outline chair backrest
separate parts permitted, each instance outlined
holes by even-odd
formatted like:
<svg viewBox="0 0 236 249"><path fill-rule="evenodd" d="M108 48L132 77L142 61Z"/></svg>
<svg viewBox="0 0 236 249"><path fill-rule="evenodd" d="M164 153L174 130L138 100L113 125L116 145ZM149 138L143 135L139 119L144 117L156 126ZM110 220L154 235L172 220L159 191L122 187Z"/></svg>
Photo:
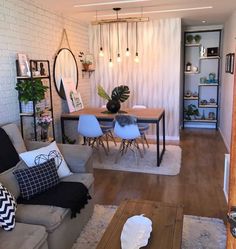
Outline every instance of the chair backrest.
<svg viewBox="0 0 236 249"><path fill-rule="evenodd" d="M114 128L114 134L119 137L123 139L135 139L139 137L140 137L140 132L138 127L137 124L131 124L123 126L121 126L116 120Z"/></svg>
<svg viewBox="0 0 236 249"><path fill-rule="evenodd" d="M98 137L103 135L101 128L97 119L94 115L87 115L83 114L85 115L80 115L79 119L78 128L78 133L83 136L88 137Z"/></svg>
<svg viewBox="0 0 236 249"><path fill-rule="evenodd" d="M144 105L133 105L133 107L131 108L136 109L144 109L148 108Z"/></svg>

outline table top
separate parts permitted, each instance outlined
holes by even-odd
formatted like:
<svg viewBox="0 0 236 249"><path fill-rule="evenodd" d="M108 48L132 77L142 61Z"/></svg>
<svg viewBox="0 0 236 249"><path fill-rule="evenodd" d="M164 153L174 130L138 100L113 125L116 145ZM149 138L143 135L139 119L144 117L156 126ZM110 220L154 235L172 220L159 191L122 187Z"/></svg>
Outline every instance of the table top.
<svg viewBox="0 0 236 249"><path fill-rule="evenodd" d="M105 232L96 249L121 249L120 237L124 224L128 218L134 215L138 215L143 214L152 220L152 232L148 244L144 249L180 249L181 247L182 236L183 216L183 208L180 206L176 206L164 203L141 200L129 200L121 203Z"/></svg>
<svg viewBox="0 0 236 249"><path fill-rule="evenodd" d="M164 112L164 109L160 108L150 108L140 109L126 108L122 108L121 112L117 114L124 114L133 115L137 117L137 118L141 120L152 121L160 120ZM68 119L78 119L81 114L90 114L94 115L99 119L110 120L114 119L115 115L118 115L116 114L108 113L106 108L101 108L87 107L78 111L70 113L65 113L61 115L61 118Z"/></svg>

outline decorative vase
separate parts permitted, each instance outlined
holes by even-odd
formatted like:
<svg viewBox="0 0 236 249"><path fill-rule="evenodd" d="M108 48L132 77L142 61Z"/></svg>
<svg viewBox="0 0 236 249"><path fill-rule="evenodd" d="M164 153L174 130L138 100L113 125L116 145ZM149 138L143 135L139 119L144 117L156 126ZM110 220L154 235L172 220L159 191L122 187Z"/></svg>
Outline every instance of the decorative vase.
<svg viewBox="0 0 236 249"><path fill-rule="evenodd" d="M89 69L90 64L84 63L82 64L85 71L88 71Z"/></svg>
<svg viewBox="0 0 236 249"><path fill-rule="evenodd" d="M117 113L120 109L121 106L119 101L115 100L109 100L106 106L107 110L111 112L112 113Z"/></svg>
<svg viewBox="0 0 236 249"><path fill-rule="evenodd" d="M41 130L41 140L44 141L48 141L48 130L49 126L45 126L43 127L42 125Z"/></svg>

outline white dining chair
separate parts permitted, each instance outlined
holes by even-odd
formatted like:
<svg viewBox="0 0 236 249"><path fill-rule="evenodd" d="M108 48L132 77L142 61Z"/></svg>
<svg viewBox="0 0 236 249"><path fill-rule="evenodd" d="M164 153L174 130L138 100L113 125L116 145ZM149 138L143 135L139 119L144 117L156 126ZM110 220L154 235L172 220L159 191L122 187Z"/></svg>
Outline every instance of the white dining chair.
<svg viewBox="0 0 236 249"><path fill-rule="evenodd" d="M150 127L151 126L147 123L138 123L138 127L141 135L141 139L144 151L145 151L145 150L144 141L149 149L149 144L146 137L145 133ZM136 109L145 109L148 108L144 105L135 105L131 108Z"/></svg>
<svg viewBox="0 0 236 249"><path fill-rule="evenodd" d="M78 125L78 132L82 137L83 135L86 144L87 144L98 151L99 159L101 163L102 159L101 161L100 148L101 145L104 150L106 155L107 155L107 151L103 141L104 135L104 134L97 119L94 115L90 115L82 114L84 115L80 115Z"/></svg>
<svg viewBox="0 0 236 249"><path fill-rule="evenodd" d="M116 157L115 162L116 164L118 161L119 157L123 156L127 151L129 149L130 149L134 152L136 161L137 165L138 163L138 159L137 152L139 152L141 159L143 156L143 155L139 147L138 140L141 136L138 126L136 123L136 122L129 124L125 124L121 125L118 120L116 117L116 119L114 129L114 133L117 137L121 139L121 142L119 150ZM135 117L126 115L126 118L135 119L137 118ZM123 115L118 115L119 117Z"/></svg>

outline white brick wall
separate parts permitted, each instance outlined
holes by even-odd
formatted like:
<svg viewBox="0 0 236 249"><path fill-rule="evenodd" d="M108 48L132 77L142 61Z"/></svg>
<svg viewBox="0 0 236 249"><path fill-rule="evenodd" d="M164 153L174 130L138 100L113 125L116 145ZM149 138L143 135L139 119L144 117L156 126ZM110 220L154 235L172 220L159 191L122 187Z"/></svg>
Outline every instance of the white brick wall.
<svg viewBox="0 0 236 249"><path fill-rule="evenodd" d="M14 89L16 84L16 72L15 65L16 53L21 52L26 53L30 59L46 59L50 61L52 74L53 63L55 55L59 47L63 28L66 28L70 46L77 60L79 68L79 88L84 104L88 106L90 97L90 83L87 76L82 80L81 68L81 64L78 59L78 55L79 51L88 52L88 26L70 18L64 18L52 11L38 5L38 1L22 0L0 0L0 125L11 122L19 123L19 111L17 95L17 91ZM56 129L56 136L58 141L60 141L60 113L67 110L67 106L65 102L60 99L55 89L53 80L52 78L53 101Z"/></svg>

